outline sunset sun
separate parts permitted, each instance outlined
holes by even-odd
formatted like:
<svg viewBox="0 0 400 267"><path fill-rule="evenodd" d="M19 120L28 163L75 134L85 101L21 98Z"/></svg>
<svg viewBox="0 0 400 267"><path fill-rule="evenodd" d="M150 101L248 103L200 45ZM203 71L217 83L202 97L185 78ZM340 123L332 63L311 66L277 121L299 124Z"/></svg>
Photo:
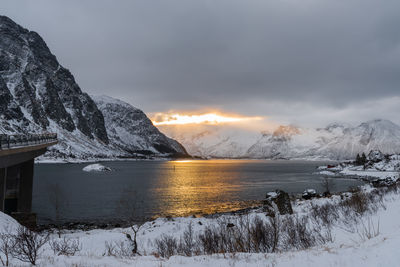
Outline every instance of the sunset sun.
<svg viewBox="0 0 400 267"><path fill-rule="evenodd" d="M240 122L254 120L261 120L263 117L247 117L239 116L225 115L214 113L208 113L195 115L173 114L166 114L158 113L152 121L154 125L158 126L161 125L172 125L195 124L214 124L227 123Z"/></svg>

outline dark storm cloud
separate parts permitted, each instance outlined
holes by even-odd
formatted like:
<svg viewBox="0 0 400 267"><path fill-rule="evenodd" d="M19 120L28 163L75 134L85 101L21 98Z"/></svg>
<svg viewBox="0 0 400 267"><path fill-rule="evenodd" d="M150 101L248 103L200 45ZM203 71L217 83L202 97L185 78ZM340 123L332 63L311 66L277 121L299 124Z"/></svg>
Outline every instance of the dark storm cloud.
<svg viewBox="0 0 400 267"><path fill-rule="evenodd" d="M399 1L353 0L316 0L236 1L232 0L130 1L45 1L2 1L0 5L2 12L24 26L41 34L61 63L72 71L83 90L93 94L106 94L121 98L149 112L210 107L253 115L270 115L305 116L307 111L312 119L313 111L323 108L327 110L345 110L355 104L381 102L399 95L400 75L400 30ZM342 114L337 120L345 120L349 117ZM391 115L382 111L382 116ZM378 112L380 107L373 107Z"/></svg>

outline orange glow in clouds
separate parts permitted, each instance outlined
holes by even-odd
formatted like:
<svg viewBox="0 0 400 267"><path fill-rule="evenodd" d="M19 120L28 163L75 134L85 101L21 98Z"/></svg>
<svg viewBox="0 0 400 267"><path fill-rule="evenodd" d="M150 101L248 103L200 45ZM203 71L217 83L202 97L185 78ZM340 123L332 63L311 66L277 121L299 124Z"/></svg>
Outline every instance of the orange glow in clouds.
<svg viewBox="0 0 400 267"><path fill-rule="evenodd" d="M215 124L228 123L241 122L253 120L262 120L262 117L249 117L235 116L225 115L213 113L209 113L198 115L191 115L173 114L167 115L169 114L162 114L158 113L160 114L156 114L155 119L152 120L153 124L157 126L160 125L172 125L195 124Z"/></svg>

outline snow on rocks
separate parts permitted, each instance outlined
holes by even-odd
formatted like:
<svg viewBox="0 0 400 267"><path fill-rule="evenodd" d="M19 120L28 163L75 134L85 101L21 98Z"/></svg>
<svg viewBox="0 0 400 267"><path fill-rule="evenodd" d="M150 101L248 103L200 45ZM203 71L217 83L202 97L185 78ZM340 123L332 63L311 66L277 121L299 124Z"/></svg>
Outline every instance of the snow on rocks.
<svg viewBox="0 0 400 267"><path fill-rule="evenodd" d="M368 160L373 161L382 161L385 157L385 156L381 151L377 150L371 150L367 157Z"/></svg>
<svg viewBox="0 0 400 267"><path fill-rule="evenodd" d="M282 190L277 190L274 192L268 192L264 201L264 208L263 206L264 211L266 211L268 215L272 216L275 214L276 210L277 209L281 215L288 214L292 214L293 212L290 199L288 193Z"/></svg>
<svg viewBox="0 0 400 267"><path fill-rule="evenodd" d="M277 197L278 196L277 192L268 192L266 196L267 199L273 199Z"/></svg>
<svg viewBox="0 0 400 267"><path fill-rule="evenodd" d="M302 197L305 199L309 199L313 198L317 196L316 190L314 189L307 189L303 192Z"/></svg>
<svg viewBox="0 0 400 267"><path fill-rule="evenodd" d="M82 170L86 172L102 172L111 171L111 168L105 166L101 164L97 164L99 163L95 164L91 164L83 168Z"/></svg>
<svg viewBox="0 0 400 267"><path fill-rule="evenodd" d="M369 152L367 162L363 165L355 165L353 162L341 163L336 166L320 166L318 169L318 173L323 175L330 176L338 176L340 175L357 177L366 179L373 180L379 179L384 180L390 179L394 181L400 178L399 172L400 170L400 155L385 155L379 151L374 151Z"/></svg>

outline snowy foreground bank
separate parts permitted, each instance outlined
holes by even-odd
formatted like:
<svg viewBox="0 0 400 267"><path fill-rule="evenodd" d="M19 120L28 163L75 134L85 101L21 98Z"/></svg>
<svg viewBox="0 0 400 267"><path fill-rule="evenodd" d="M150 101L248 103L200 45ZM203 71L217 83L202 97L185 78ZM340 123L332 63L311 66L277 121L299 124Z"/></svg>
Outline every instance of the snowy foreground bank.
<svg viewBox="0 0 400 267"><path fill-rule="evenodd" d="M195 218L191 217L170 219L160 218L142 225L137 236L139 256L129 256L130 244L126 234L133 236L132 228L105 230L77 231L63 231L60 239L56 233L50 234L50 240L60 241L64 238L74 241L79 240L79 250L72 256L56 255L50 241L42 247L42 252L36 264L40 266L166 266L351 266L398 266L400 255L397 250L400 245L400 191L396 185L389 188L374 189L368 186L364 187L360 193L346 193L328 198L315 198L311 200L297 200L292 203L294 215L277 215L272 221L261 209L245 215L223 215L211 218ZM255 240L247 240L247 235L239 236L239 240L246 241L242 244L244 250L248 249L250 253L220 253L187 257L183 254L162 258L159 252L176 254L171 241L165 250L161 241L179 240L188 230L188 226L192 224L193 236L204 233L212 229L221 229L225 232L244 233L233 229L255 226L246 222L257 221L257 217L262 222L277 222L275 240L276 252L258 253L252 252L258 250L272 251L271 243L254 234L250 236ZM15 233L18 223L3 213L0 213L0 228L7 229L7 233ZM12 257L11 266L30 266ZM246 242L263 245L264 247L246 246ZM221 244L210 244L209 250ZM202 247L197 254L205 254ZM293 221L289 218L298 218ZM270 239L275 236L268 235ZM206 247L204 242L201 246Z"/></svg>

